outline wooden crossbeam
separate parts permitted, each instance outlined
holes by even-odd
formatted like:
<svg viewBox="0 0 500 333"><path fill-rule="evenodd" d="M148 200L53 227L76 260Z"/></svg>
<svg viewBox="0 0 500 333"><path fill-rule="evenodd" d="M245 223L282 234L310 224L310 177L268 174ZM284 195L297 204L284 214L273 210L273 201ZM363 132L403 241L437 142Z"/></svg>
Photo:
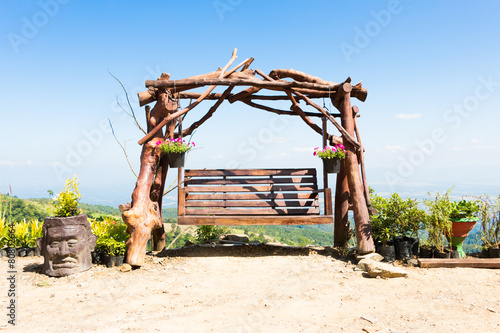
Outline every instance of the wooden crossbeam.
<svg viewBox="0 0 500 333"><path fill-rule="evenodd" d="M422 258L417 260L421 268L455 268L459 267L466 268L489 268L500 269L500 259L494 258L477 258L455 259L428 259Z"/></svg>

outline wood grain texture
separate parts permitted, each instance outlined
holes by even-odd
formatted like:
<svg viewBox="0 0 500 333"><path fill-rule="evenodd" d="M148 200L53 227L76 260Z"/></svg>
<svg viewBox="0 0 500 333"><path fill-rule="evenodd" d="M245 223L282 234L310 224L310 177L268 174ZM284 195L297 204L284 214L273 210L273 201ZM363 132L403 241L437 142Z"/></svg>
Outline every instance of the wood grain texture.
<svg viewBox="0 0 500 333"><path fill-rule="evenodd" d="M426 259L422 258L417 260L421 268L455 268L459 267L466 268L493 268L500 269L500 259L494 258L477 258L455 259Z"/></svg>
<svg viewBox="0 0 500 333"><path fill-rule="evenodd" d="M329 224L333 223L333 216L318 215L320 216L184 216L178 218L178 224L181 225L257 225L302 225L325 224Z"/></svg>

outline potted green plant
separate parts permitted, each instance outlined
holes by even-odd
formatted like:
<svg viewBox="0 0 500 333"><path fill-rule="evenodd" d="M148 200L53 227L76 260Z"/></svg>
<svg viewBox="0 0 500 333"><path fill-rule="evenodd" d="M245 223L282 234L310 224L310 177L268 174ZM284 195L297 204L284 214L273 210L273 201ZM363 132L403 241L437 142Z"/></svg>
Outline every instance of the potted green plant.
<svg viewBox="0 0 500 333"><path fill-rule="evenodd" d="M128 233L126 231L126 225L112 216L104 216L93 220L91 226L94 234L99 236L93 256L94 263L100 263L106 265L107 267L120 266L123 262L126 249L126 243L129 237Z"/></svg>
<svg viewBox="0 0 500 333"><path fill-rule="evenodd" d="M500 251L499 247L500 241L500 196L497 196L494 201L488 196L485 195L478 198L477 202L480 208L481 228L481 239L483 243L482 246L489 257L494 258L500 257Z"/></svg>
<svg viewBox="0 0 500 333"><path fill-rule="evenodd" d="M8 241L8 227L5 220L1 215L0 217L0 258L7 255L7 251L4 249L7 247Z"/></svg>
<svg viewBox="0 0 500 333"><path fill-rule="evenodd" d="M28 255L33 254L31 255L40 256L40 252L37 247L36 242L37 239L43 236L42 231L42 224L39 220L34 219L29 222L29 242L28 240L29 251Z"/></svg>
<svg viewBox="0 0 500 333"><path fill-rule="evenodd" d="M30 236L29 229L29 224L24 221L18 221L14 226L14 233L16 241L16 246L17 256L21 257L25 257L28 255L29 241Z"/></svg>
<svg viewBox="0 0 500 333"><path fill-rule="evenodd" d="M370 217L373 237L376 243L377 252L383 256L385 261L391 262L396 259L394 243L393 240L396 234L396 227L390 212L389 209L389 199L380 196L375 194L371 188L370 191L370 195L372 206L378 213Z"/></svg>
<svg viewBox="0 0 500 333"><path fill-rule="evenodd" d="M445 251L445 247L448 239L450 240L452 224L450 219L450 215L453 208L451 198L450 200L451 189L450 189L443 195L438 192L433 198L432 193L427 194L432 198L424 200L424 204L429 209L428 230L428 241L434 248L434 257L448 258L451 256L450 251Z"/></svg>
<svg viewBox="0 0 500 333"><path fill-rule="evenodd" d="M175 168L183 167L185 162L185 156L188 151L195 147L195 142L189 142L187 143L179 137L178 139L167 139L163 142L160 140L155 143L162 151L164 153L168 154L169 163L170 167Z"/></svg>
<svg viewBox="0 0 500 333"><path fill-rule="evenodd" d="M471 201L462 200L457 202L452 202L452 209L450 215L450 219L452 224L451 231L451 237L450 237L452 246L456 247L460 258L466 257L465 253L462 246L463 242L468 235L468 234L474 227L477 221L479 220L477 216L479 212L480 208L476 203Z"/></svg>
<svg viewBox="0 0 500 333"><path fill-rule="evenodd" d="M338 144L333 147L325 146L322 150L317 147L314 150L313 155L318 157L322 159L325 172L330 173L336 173L340 172L340 161L346 157L346 153L345 148L342 144Z"/></svg>

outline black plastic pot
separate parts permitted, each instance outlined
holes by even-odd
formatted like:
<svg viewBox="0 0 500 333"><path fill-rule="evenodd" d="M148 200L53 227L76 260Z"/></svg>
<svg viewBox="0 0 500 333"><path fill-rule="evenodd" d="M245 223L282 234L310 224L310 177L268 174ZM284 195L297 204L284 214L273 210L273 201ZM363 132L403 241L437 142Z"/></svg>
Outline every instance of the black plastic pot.
<svg viewBox="0 0 500 333"><path fill-rule="evenodd" d="M114 264L115 266L119 266L123 265L124 261L124 256L115 256L114 259Z"/></svg>
<svg viewBox="0 0 500 333"><path fill-rule="evenodd" d="M388 262L392 262L396 260L395 249L394 245L390 242L386 242L388 243L385 245L381 245L378 253L384 257L384 261Z"/></svg>
<svg viewBox="0 0 500 333"><path fill-rule="evenodd" d="M338 173L340 172L340 168L341 160L339 159L334 158L332 159L323 159L323 166L326 173Z"/></svg>
<svg viewBox="0 0 500 333"><path fill-rule="evenodd" d="M408 251L410 255L411 258L412 256L413 255L418 256L419 246L419 238L405 237L402 239L405 240L408 242Z"/></svg>
<svg viewBox="0 0 500 333"><path fill-rule="evenodd" d="M108 255L106 252L100 252L99 255L99 260L100 264L101 264L105 265L107 261L109 256Z"/></svg>
<svg viewBox="0 0 500 333"><path fill-rule="evenodd" d="M408 258L412 257L411 256L410 247L409 249L408 241L401 239L394 239L395 256L397 260L402 260Z"/></svg>
<svg viewBox="0 0 500 333"><path fill-rule="evenodd" d="M420 247L419 256L421 258L433 258L433 255L434 249L426 247Z"/></svg>
<svg viewBox="0 0 500 333"><path fill-rule="evenodd" d="M492 258L500 258L500 249L498 248L489 248L488 251L489 257Z"/></svg>
<svg viewBox="0 0 500 333"><path fill-rule="evenodd" d="M451 253L445 249L445 250L446 251L442 252L437 249L434 249L433 255L435 259L436 258L447 259L451 258Z"/></svg>
<svg viewBox="0 0 500 333"><path fill-rule="evenodd" d="M92 263L95 264L99 264L101 263L100 259L101 253L96 251L92 251L91 253Z"/></svg>
<svg viewBox="0 0 500 333"><path fill-rule="evenodd" d="M28 253L28 248L16 248L17 256L20 257L26 257Z"/></svg>
<svg viewBox="0 0 500 333"><path fill-rule="evenodd" d="M185 161L185 152L183 153L169 153L168 155L169 165L170 167L175 168L184 167Z"/></svg>
<svg viewBox="0 0 500 333"><path fill-rule="evenodd" d="M35 256L35 248L30 248L32 247L28 248L27 249L27 255L28 257L32 257Z"/></svg>
<svg viewBox="0 0 500 333"><path fill-rule="evenodd" d="M460 258L459 252L458 251L456 247L453 247L453 249L448 249L450 253L450 258L452 258L456 259Z"/></svg>
<svg viewBox="0 0 500 333"><path fill-rule="evenodd" d="M106 266L106 267L110 268L115 266L115 257L110 255L106 255L106 257L104 263Z"/></svg>

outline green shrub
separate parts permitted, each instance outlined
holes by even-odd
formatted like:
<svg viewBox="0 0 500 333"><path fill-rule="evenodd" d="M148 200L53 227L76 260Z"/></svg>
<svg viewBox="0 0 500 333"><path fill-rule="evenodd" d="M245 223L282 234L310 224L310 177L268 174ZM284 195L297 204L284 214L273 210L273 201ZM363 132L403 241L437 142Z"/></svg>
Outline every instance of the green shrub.
<svg viewBox="0 0 500 333"><path fill-rule="evenodd" d="M121 221L111 216L103 216L102 218L94 219L90 219L92 231L98 237L96 245L96 251L108 253L110 255L124 255L126 250L126 243L129 238L129 236L126 230L126 225Z"/></svg>
<svg viewBox="0 0 500 333"><path fill-rule="evenodd" d="M205 225L203 226L199 226L195 232L195 238L197 243L201 243L209 241L209 240L218 239L220 236L229 232L229 228L225 227Z"/></svg>
<svg viewBox="0 0 500 333"><path fill-rule="evenodd" d="M55 215L58 217L64 217L75 216L81 213L81 211L78 207L79 201L81 198L80 194L76 175L74 175L72 179L67 179L66 182L65 188L60 194L53 198L52 203L55 209Z"/></svg>

